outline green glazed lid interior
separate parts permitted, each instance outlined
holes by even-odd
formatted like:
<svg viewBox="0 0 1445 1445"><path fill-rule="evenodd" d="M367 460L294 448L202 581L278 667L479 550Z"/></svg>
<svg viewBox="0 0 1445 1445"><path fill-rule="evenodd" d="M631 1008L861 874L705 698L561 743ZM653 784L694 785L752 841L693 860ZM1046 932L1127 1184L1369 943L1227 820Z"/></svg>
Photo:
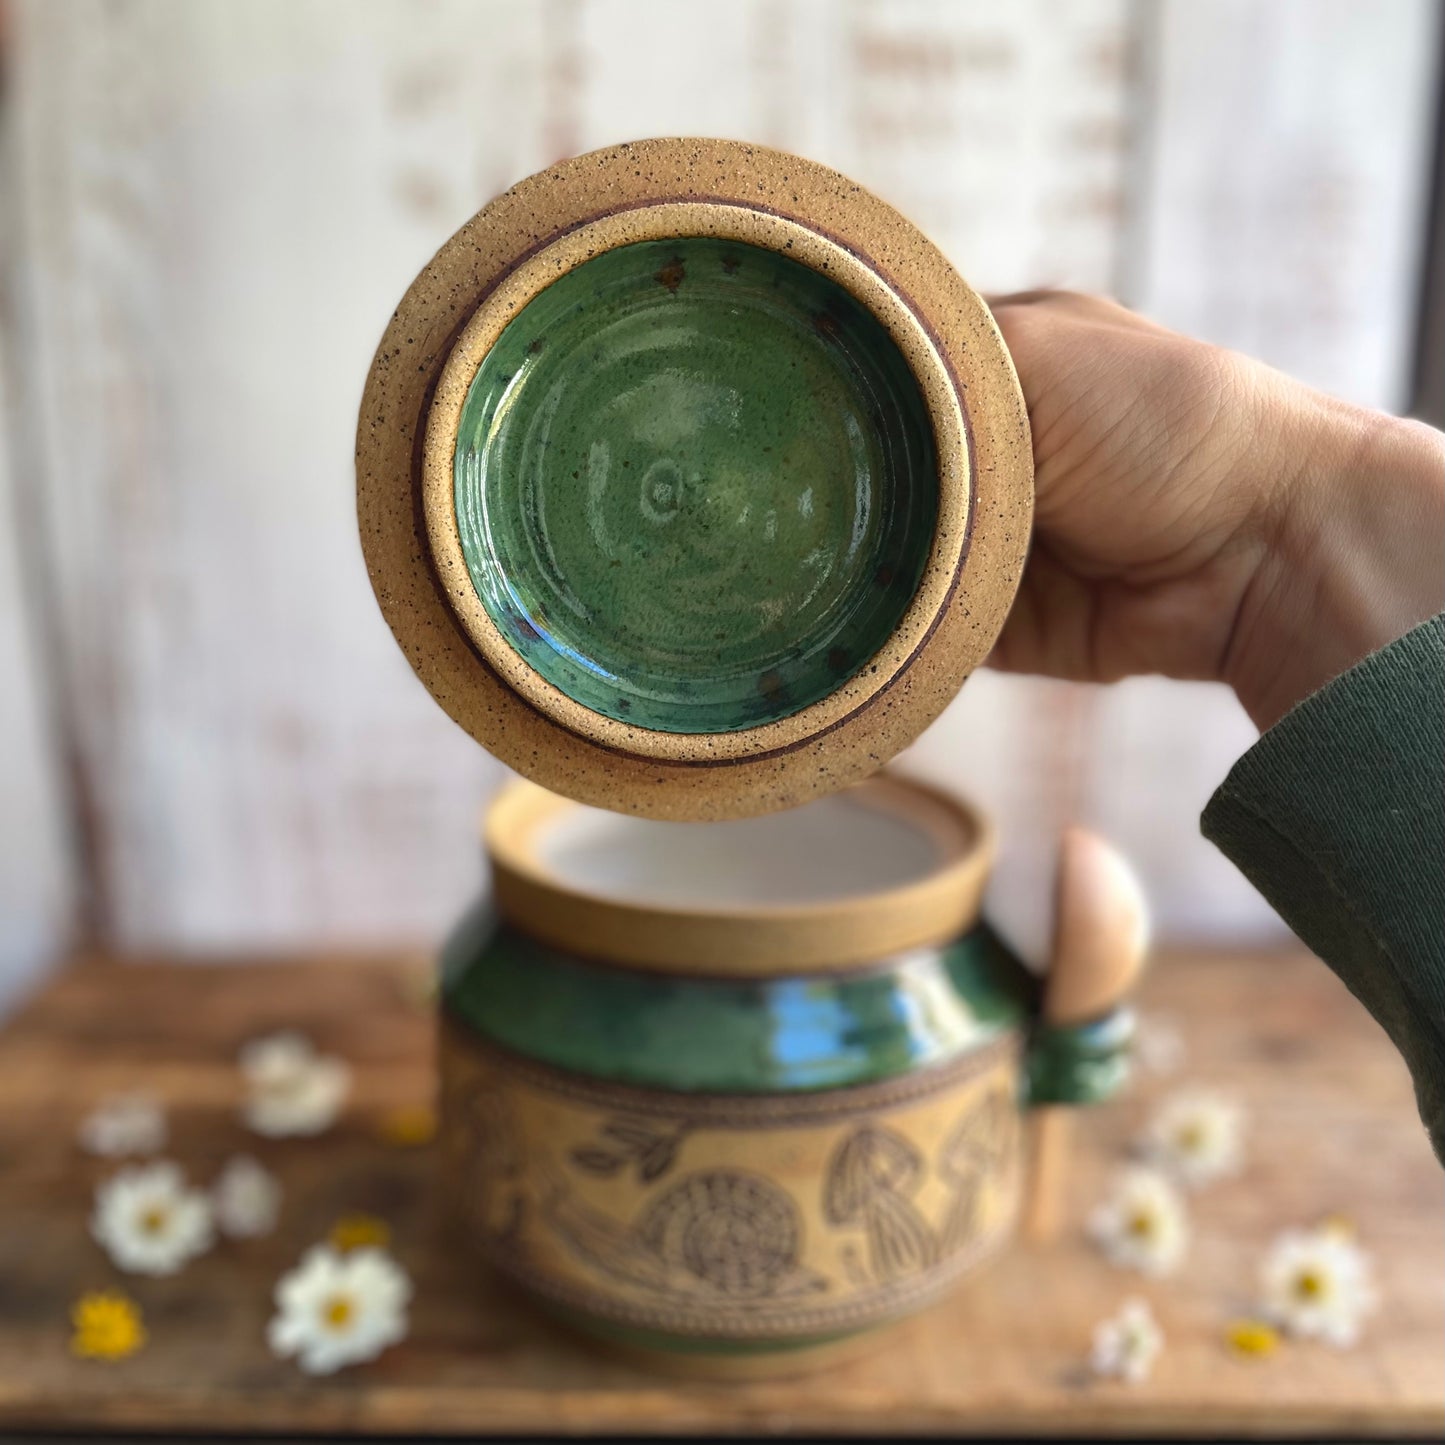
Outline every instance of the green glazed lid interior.
<svg viewBox="0 0 1445 1445"><path fill-rule="evenodd" d="M568 271L524 307L485 356L464 404L455 459L455 502L463 553L475 591L504 638L536 672L577 703L615 720L676 733L727 732L776 721L820 700L867 665L898 625L919 584L934 536L940 498L933 433L918 381L877 318L835 281L774 251L706 236L618 246Z"/></svg>

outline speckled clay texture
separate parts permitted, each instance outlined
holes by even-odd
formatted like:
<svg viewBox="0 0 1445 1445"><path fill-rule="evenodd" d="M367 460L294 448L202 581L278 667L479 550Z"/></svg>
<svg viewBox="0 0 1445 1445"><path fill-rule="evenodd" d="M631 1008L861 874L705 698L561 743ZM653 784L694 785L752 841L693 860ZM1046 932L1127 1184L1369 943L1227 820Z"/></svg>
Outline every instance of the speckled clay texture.
<svg viewBox="0 0 1445 1445"><path fill-rule="evenodd" d="M1032 462L1026 413L1007 352L986 307L920 232L885 204L836 172L779 152L730 142L678 139L635 142L566 161L500 196L449 241L408 290L382 340L363 396L357 446L359 523L370 576L383 612L419 676L448 713L500 759L552 789L599 806L676 820L736 817L793 805L870 774L933 720L993 644L1018 585L1032 520ZM779 249L830 272L877 314L904 351L927 398L939 461L942 515L920 591L888 645L836 692L785 719L731 733L673 734L632 727L574 704L493 639L457 543L451 479L457 420L481 355L514 312L556 275L602 247L696 232L681 211L713 217L704 231Z"/></svg>

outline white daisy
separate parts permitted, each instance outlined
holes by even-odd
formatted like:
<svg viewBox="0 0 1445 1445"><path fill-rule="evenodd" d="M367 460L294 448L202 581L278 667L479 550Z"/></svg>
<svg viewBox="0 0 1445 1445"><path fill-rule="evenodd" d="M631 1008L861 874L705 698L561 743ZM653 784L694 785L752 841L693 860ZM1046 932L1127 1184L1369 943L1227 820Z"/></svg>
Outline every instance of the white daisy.
<svg viewBox="0 0 1445 1445"><path fill-rule="evenodd" d="M241 1050L240 1063L248 1087L243 1110L244 1120L251 1129L267 1137L314 1136L331 1126L341 1111L350 1086L350 1070L343 1060L318 1054L309 1039L295 1032L283 1032L250 1042Z"/></svg>
<svg viewBox="0 0 1445 1445"><path fill-rule="evenodd" d="M278 1179L250 1156L235 1156L229 1160L212 1187L211 1194L215 1220L222 1233L234 1238L254 1238L270 1234L276 1225L279 1212L281 1190Z"/></svg>
<svg viewBox="0 0 1445 1445"><path fill-rule="evenodd" d="M87 1152L100 1157L113 1158L151 1155L164 1148L167 1138L167 1121L161 1108L151 1095L138 1092L114 1096L104 1101L82 1121L79 1131L79 1144Z"/></svg>
<svg viewBox="0 0 1445 1445"><path fill-rule="evenodd" d="M1377 1304L1369 1258L1346 1232L1326 1227L1309 1230L1290 1229L1277 1236L1261 1269L1262 1308L1285 1332L1302 1337L1316 1337L1343 1348L1353 1345L1359 1337L1361 1319Z"/></svg>
<svg viewBox="0 0 1445 1445"><path fill-rule="evenodd" d="M1094 1330L1089 1368L1098 1376L1118 1378L1129 1384L1139 1383L1148 1377L1163 1346L1164 1336L1147 1303L1134 1297L1126 1301L1117 1314L1101 1322Z"/></svg>
<svg viewBox="0 0 1445 1445"><path fill-rule="evenodd" d="M341 1367L371 1359L406 1336L408 1326L406 1308L412 1292L409 1277L389 1255L377 1248L361 1248L344 1254L325 1245L310 1248L298 1267L280 1279L274 1292L278 1311L268 1326L267 1337L271 1350L280 1357L295 1357L301 1368L311 1374L329 1374Z"/></svg>
<svg viewBox="0 0 1445 1445"><path fill-rule="evenodd" d="M1167 1178L1152 1169L1132 1168L1118 1173L1104 1202L1093 1211L1088 1222L1088 1232L1113 1264L1155 1276L1170 1273L1181 1260L1188 1242L1188 1220L1183 1200Z"/></svg>
<svg viewBox="0 0 1445 1445"><path fill-rule="evenodd" d="M173 1275L190 1259L210 1248L213 1238L212 1214L204 1192L186 1188L183 1172L171 1162L127 1166L98 1187L90 1229L116 1266L129 1272L157 1276Z"/></svg>
<svg viewBox="0 0 1445 1445"><path fill-rule="evenodd" d="M1220 1094L1204 1089L1181 1090L1162 1101L1151 1117L1139 1145L1143 1155L1193 1189L1215 1180L1238 1172L1242 1161L1242 1111L1236 1103Z"/></svg>

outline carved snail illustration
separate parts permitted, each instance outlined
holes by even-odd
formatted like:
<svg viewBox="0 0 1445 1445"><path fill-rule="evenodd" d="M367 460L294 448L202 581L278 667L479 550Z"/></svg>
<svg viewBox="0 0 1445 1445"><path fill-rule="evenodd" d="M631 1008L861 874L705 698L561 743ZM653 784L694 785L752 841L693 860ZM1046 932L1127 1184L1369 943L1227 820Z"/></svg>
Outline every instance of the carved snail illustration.
<svg viewBox="0 0 1445 1445"><path fill-rule="evenodd" d="M557 1179L543 1206L547 1221L573 1252L604 1272L644 1288L730 1299L739 1303L823 1288L821 1279L798 1264L802 1243L802 1222L796 1205L783 1189L763 1177L736 1170L708 1170L685 1176L661 1194L629 1229L579 1200Z"/></svg>
<svg viewBox="0 0 1445 1445"><path fill-rule="evenodd" d="M732 1171L712 1171L691 1175L667 1191L648 1209L638 1225L638 1236L657 1256L725 1294L750 1297L770 1294L795 1268L801 1245L801 1224L797 1208L787 1194L767 1180Z"/></svg>

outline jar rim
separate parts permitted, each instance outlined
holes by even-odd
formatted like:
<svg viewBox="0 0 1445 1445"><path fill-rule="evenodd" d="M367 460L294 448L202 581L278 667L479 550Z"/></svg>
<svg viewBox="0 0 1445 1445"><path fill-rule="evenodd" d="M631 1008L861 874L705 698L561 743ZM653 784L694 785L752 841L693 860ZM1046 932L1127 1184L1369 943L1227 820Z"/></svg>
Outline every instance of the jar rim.
<svg viewBox="0 0 1445 1445"><path fill-rule="evenodd" d="M590 810L522 779L506 786L486 810L483 833L492 872L497 910L507 922L548 945L581 956L654 971L722 977L761 977L832 973L879 966L911 950L948 943L974 925L995 852L994 827L980 809L929 785L888 771L847 789L839 799L894 819L917 831L932 849L931 863L909 876L870 890L791 902L691 903L605 890L566 877L547 856L547 835Z"/></svg>

